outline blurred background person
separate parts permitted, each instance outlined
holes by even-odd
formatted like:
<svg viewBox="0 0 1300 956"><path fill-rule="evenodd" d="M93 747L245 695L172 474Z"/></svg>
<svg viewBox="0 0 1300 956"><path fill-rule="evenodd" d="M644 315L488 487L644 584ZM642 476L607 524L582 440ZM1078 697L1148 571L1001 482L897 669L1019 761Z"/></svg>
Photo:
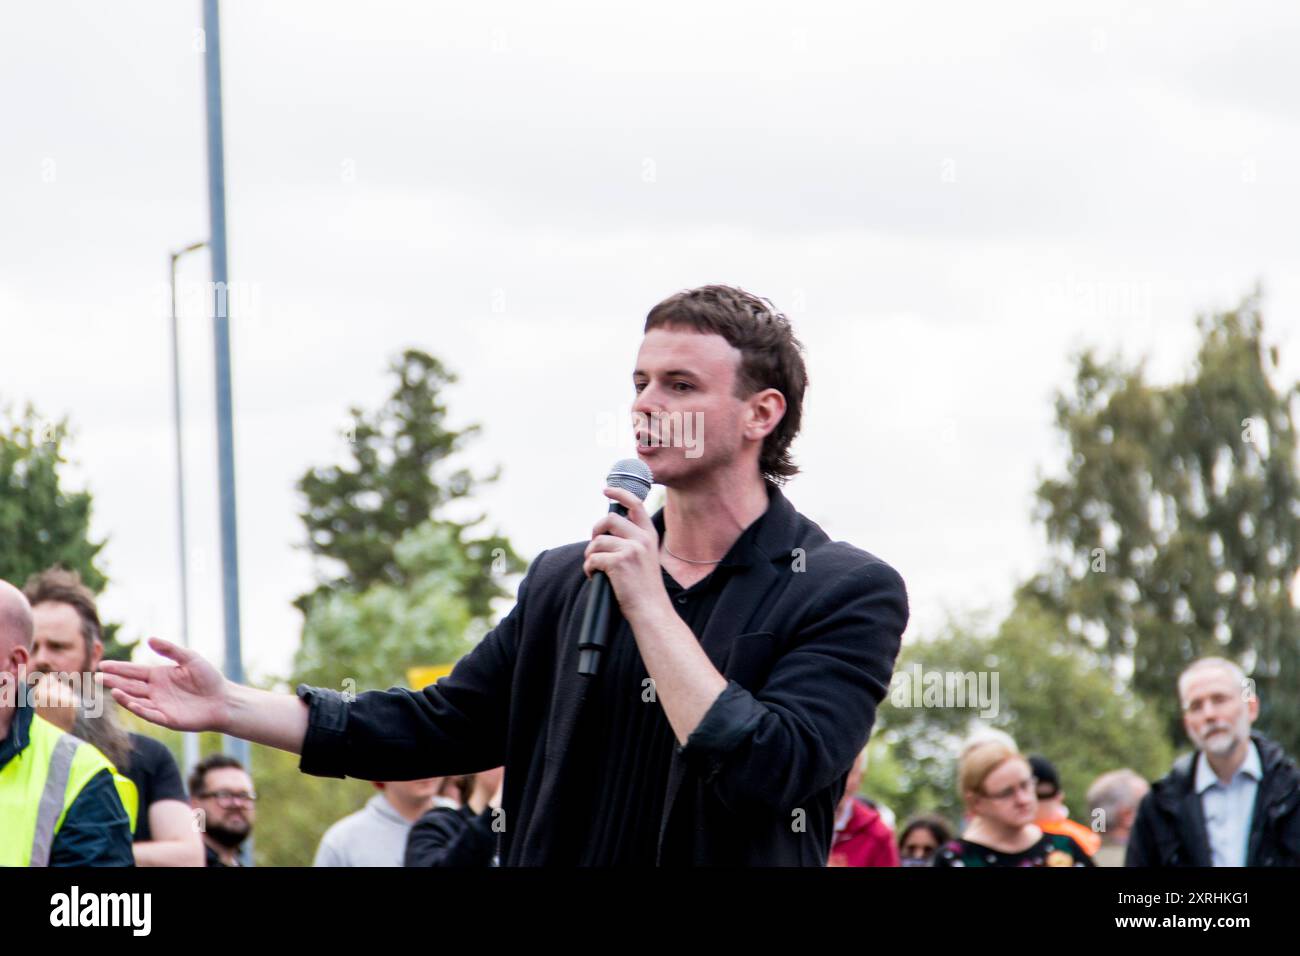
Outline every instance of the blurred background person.
<svg viewBox="0 0 1300 956"><path fill-rule="evenodd" d="M91 745L78 741L37 714L29 698L26 683L33 629L30 605L20 590L0 579L0 866L132 866L130 820L115 785L111 763ZM46 799L47 782L57 782L50 794L55 800Z"/></svg>
<svg viewBox="0 0 1300 956"><path fill-rule="evenodd" d="M900 865L905 867L930 866L939 848L953 839L954 834L951 827L944 818L936 814L918 814L907 821L900 831L898 839Z"/></svg>
<svg viewBox="0 0 1300 956"><path fill-rule="evenodd" d="M461 801L446 800L423 815L410 831L403 864L408 867L485 867L498 865L498 822L503 790L504 768L500 767L470 776L446 779L455 782Z"/></svg>
<svg viewBox="0 0 1300 956"><path fill-rule="evenodd" d="M256 815L256 795L251 778L237 759L221 753L208 756L196 764L189 781L191 807L201 812L196 821L204 843L206 867L236 867L244 865L239 858L239 850L253 831Z"/></svg>
<svg viewBox="0 0 1300 956"><path fill-rule="evenodd" d="M865 748L856 758L847 776L844 793L837 806L834 828L834 834L828 865L839 867L888 867L900 865L891 827L883 819L877 807L858 794L867 760L867 752Z"/></svg>
<svg viewBox="0 0 1300 956"><path fill-rule="evenodd" d="M379 792L371 797L361 809L333 824L322 837L312 866L319 867L351 867L358 866L403 867L408 838L413 824L435 805L459 806L459 802L440 793L447 778L436 777L406 781L373 782Z"/></svg>
<svg viewBox="0 0 1300 956"><path fill-rule="evenodd" d="M1141 802L1126 851L1126 866L1300 866L1300 771L1278 744L1250 730L1260 710L1254 687L1237 664L1223 658L1211 657L1194 661L1177 679L1184 726L1197 751L1176 761L1169 774L1155 783Z"/></svg>
<svg viewBox="0 0 1300 956"><path fill-rule="evenodd" d="M1063 834L1069 836L1091 856L1101 846L1101 838L1090 828L1069 818L1065 798L1057 769L1047 758L1041 755L1030 755L1029 762L1036 781L1036 794L1038 802L1038 811L1035 824L1046 833Z"/></svg>
<svg viewBox="0 0 1300 956"><path fill-rule="evenodd" d="M961 837L950 841L940 848L934 859L934 866L1014 866L1023 867L1092 866L1087 853L1068 835L1044 833L1034 822L1037 806L1034 775L1027 759L1014 748L999 740L987 740L965 748L958 769L958 786L967 810L969 822Z"/></svg>
<svg viewBox="0 0 1300 956"><path fill-rule="evenodd" d="M78 673L81 700L70 732L98 748L113 763L120 777L130 781L130 791L119 782L119 789L132 817L134 857L138 866L203 866L203 844L194 826L179 768L166 745L148 736L126 731L112 697L93 679L103 659L102 627L95 597L76 572L56 566L29 577L23 590L32 608L35 631L31 671L57 676L66 682Z"/></svg>
<svg viewBox="0 0 1300 956"><path fill-rule="evenodd" d="M991 727L980 727L971 734L964 742L958 754L958 765L962 762L970 751L981 744L992 741L1000 743L1014 751L1020 750L1013 737L1005 731ZM958 835L962 832L968 824L970 818L968 809L963 808L962 814L957 826Z"/></svg>
<svg viewBox="0 0 1300 956"><path fill-rule="evenodd" d="M1131 769L1125 768L1108 772L1098 777L1088 789L1086 797L1090 810L1090 819L1100 826L1101 846L1092 856L1095 866L1120 867L1125 865L1126 848L1139 804L1150 788L1146 780Z"/></svg>

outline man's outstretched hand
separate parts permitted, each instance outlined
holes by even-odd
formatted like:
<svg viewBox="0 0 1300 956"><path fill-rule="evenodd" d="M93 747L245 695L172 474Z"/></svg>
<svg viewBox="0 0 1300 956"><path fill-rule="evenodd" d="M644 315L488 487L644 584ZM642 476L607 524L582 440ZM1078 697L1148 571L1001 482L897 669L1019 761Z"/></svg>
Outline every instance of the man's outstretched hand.
<svg viewBox="0 0 1300 956"><path fill-rule="evenodd" d="M229 721L230 709L227 699L225 678L215 667L193 651L157 638L150 638L148 644L155 652L174 661L176 665L147 666L128 662L104 661L101 666L105 684L119 705L146 720L171 729L185 731L223 730Z"/></svg>

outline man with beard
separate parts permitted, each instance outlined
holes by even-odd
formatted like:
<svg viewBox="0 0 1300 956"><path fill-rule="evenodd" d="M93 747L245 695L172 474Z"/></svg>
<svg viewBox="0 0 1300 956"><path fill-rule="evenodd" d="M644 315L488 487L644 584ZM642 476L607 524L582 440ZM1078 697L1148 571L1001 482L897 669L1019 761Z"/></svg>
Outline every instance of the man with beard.
<svg viewBox="0 0 1300 956"><path fill-rule="evenodd" d="M114 714L111 699L104 698L97 708L79 707L70 733L96 746L134 787L139 803L127 809L134 815L133 852L137 866L202 866L202 847L191 823L191 815L176 762L164 743L144 735L127 732ZM94 673L99 670L103 656L102 627L94 594L84 585L78 573L56 566L29 578L23 591L32 608L35 632L30 665L31 672L56 676L69 683L73 674L79 675L84 704L89 703Z"/></svg>
<svg viewBox="0 0 1300 956"><path fill-rule="evenodd" d="M191 774L189 781L191 807L201 812L200 823L208 867L237 867L241 865L238 850L251 834L255 820L256 795L251 778L237 759L223 754L214 754L199 762Z"/></svg>
<svg viewBox="0 0 1300 956"><path fill-rule="evenodd" d="M1237 665L1220 657L1197 659L1180 675L1178 686L1185 730L1198 751L1180 758L1166 777L1155 783L1140 805L1126 852L1126 866L1300 866L1300 771L1276 743L1250 729L1260 710L1252 684Z"/></svg>

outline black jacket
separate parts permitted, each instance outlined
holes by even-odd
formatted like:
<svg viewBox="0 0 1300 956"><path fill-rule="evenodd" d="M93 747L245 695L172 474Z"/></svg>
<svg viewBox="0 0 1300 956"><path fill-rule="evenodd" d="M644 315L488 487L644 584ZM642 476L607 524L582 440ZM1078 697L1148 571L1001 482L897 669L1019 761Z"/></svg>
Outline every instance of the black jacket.
<svg viewBox="0 0 1300 956"><path fill-rule="evenodd" d="M1212 860L1200 798L1194 790L1195 753L1181 756L1167 776L1156 782L1141 803L1127 847L1125 865L1130 867L1189 866L1212 866ZM1279 745L1257 733L1250 735L1259 752L1262 775L1253 807L1246 866L1300 866L1300 771Z"/></svg>
<svg viewBox="0 0 1300 956"><path fill-rule="evenodd" d="M726 584L699 641L728 684L684 745L674 744L667 781L646 781L649 786L667 786L657 854L660 865L825 865L833 836L834 812L850 766L868 740L878 705L887 690L909 612L903 580L888 564L846 543L832 542L817 525L797 512L775 486L769 486L769 508L754 543L765 559L737 572ZM567 864L573 854L555 821L573 780L568 742L582 716L588 678L578 675L576 639L590 587L582 569L585 541L544 552L532 563L512 612L439 682L421 690L369 691L349 700L336 691L299 687L311 708L300 768L310 774L394 780L472 773L506 766L500 858L504 865Z"/></svg>
<svg viewBox="0 0 1300 956"><path fill-rule="evenodd" d="M413 826L408 837L404 860L404 867L434 867L459 868L488 867L492 865L498 842L492 825L495 818L495 808L488 807L480 814L476 814L467 806L458 808L436 807L425 813Z"/></svg>

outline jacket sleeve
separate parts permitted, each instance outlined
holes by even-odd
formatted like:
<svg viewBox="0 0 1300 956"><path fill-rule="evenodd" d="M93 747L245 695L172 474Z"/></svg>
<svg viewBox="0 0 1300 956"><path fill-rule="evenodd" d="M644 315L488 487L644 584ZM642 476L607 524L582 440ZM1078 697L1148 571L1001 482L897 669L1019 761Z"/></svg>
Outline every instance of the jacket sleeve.
<svg viewBox="0 0 1300 956"><path fill-rule="evenodd" d="M853 567L838 576L823 592L784 655L774 665L762 689L753 694L732 679L679 751L727 806L751 805L787 814L845 775L869 737L877 706L886 693L909 615L903 579L889 565L878 561Z"/></svg>
<svg viewBox="0 0 1300 956"><path fill-rule="evenodd" d="M49 865L53 867L134 867L130 821L118 795L111 771L104 769L95 775L83 788L69 808L51 846Z"/></svg>
<svg viewBox="0 0 1300 956"><path fill-rule="evenodd" d="M408 837L404 866L411 867L473 868L490 866L496 850L496 835L492 829L492 807L477 815L444 807L430 810L414 825Z"/></svg>
<svg viewBox="0 0 1300 956"><path fill-rule="evenodd" d="M312 775L394 781L474 773L504 764L512 678L530 579L546 552L536 559L520 586L515 608L456 665L451 674L419 691L401 688L365 692L351 698L336 691L299 685L298 694L309 706L308 726L303 745L299 770Z"/></svg>
<svg viewBox="0 0 1300 956"><path fill-rule="evenodd" d="M1154 810L1153 792L1148 792L1141 801L1127 842L1124 867L1148 867L1161 865L1155 849L1152 821Z"/></svg>

